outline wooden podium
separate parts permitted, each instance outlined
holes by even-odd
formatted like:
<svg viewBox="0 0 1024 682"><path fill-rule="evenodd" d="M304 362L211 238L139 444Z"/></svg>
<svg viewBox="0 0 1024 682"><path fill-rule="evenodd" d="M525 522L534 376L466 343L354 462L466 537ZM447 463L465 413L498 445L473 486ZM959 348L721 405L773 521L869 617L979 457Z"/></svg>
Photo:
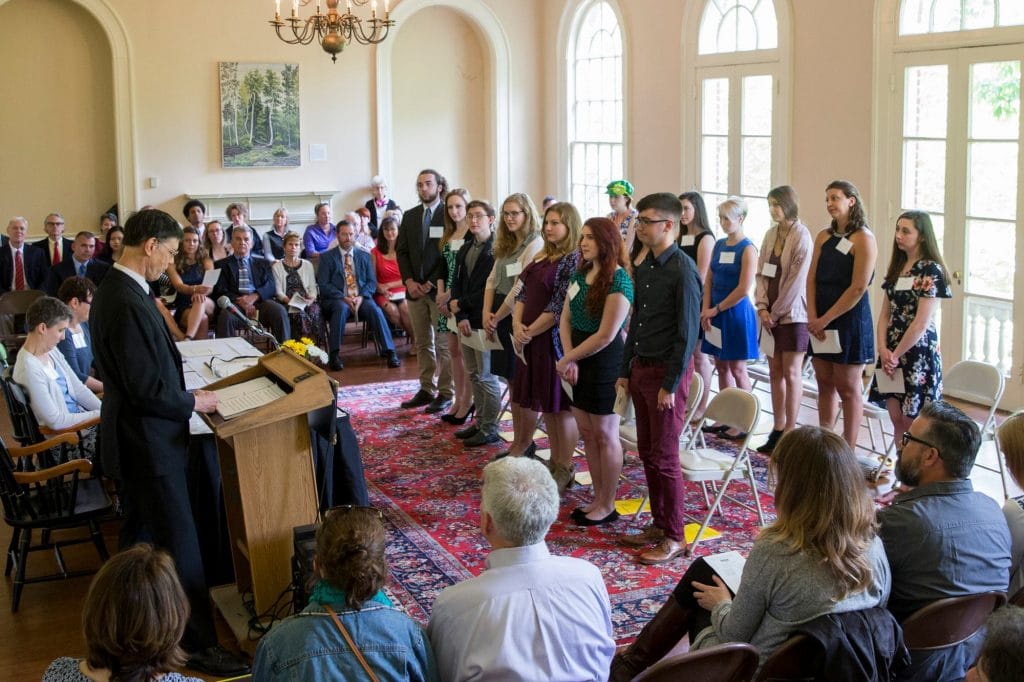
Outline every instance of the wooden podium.
<svg viewBox="0 0 1024 682"><path fill-rule="evenodd" d="M292 532L294 527L314 523L317 517L318 501L307 413L333 403L337 399L324 371L290 351L280 350L261 357L257 365L207 386L205 390L215 390L265 376L272 378L286 393L285 397L227 420L216 414L203 415L214 432L220 464L225 507L238 592L252 591L257 614L265 612L291 583Z"/></svg>

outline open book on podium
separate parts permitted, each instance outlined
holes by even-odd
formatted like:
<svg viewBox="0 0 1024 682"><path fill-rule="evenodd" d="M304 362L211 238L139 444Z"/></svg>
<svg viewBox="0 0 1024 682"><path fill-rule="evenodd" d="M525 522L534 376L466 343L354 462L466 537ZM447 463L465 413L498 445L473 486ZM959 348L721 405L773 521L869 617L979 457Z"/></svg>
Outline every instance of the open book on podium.
<svg viewBox="0 0 1024 682"><path fill-rule="evenodd" d="M238 593L252 591L257 614L267 610L291 581L292 531L294 527L314 523L317 517L318 499L307 414L329 406L333 411L336 395L324 371L288 350L280 350L261 357L256 365L207 386L207 390L228 393L243 391L255 381L279 397L246 406L229 419L218 413L203 416L215 435L224 492L224 501Z"/></svg>

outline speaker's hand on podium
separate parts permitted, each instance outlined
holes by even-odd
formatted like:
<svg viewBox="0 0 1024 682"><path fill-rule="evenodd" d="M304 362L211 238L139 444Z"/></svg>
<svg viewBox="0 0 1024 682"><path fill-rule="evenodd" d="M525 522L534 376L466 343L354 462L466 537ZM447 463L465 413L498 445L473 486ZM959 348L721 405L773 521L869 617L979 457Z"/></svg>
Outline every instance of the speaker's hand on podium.
<svg viewBox="0 0 1024 682"><path fill-rule="evenodd" d="M194 411L204 413L211 413L216 410L218 403L218 399L215 393L211 391L197 390L193 393L195 400Z"/></svg>

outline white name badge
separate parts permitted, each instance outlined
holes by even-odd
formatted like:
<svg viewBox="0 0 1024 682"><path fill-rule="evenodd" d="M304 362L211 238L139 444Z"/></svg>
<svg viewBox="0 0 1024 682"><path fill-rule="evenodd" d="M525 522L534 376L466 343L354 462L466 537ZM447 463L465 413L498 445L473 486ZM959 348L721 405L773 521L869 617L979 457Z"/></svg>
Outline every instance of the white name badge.
<svg viewBox="0 0 1024 682"><path fill-rule="evenodd" d="M719 262L721 264L731 264L735 263L735 252L729 251L720 253Z"/></svg>
<svg viewBox="0 0 1024 682"><path fill-rule="evenodd" d="M86 347L86 341L85 336L83 332L73 333L72 334L73 345L75 349L81 349Z"/></svg>
<svg viewBox="0 0 1024 682"><path fill-rule="evenodd" d="M443 237L444 226L431 226L429 229L429 239L439 239Z"/></svg>
<svg viewBox="0 0 1024 682"><path fill-rule="evenodd" d="M506 265L506 276L510 277L514 277L519 275L522 271L522 265L518 262L514 262Z"/></svg>
<svg viewBox="0 0 1024 682"><path fill-rule="evenodd" d="M777 265L766 261L763 265L761 274L765 277L770 278L774 278L777 273Z"/></svg>
<svg viewBox="0 0 1024 682"><path fill-rule="evenodd" d="M449 242L450 247L452 251L457 251L461 249L464 244L465 240L463 239L454 239Z"/></svg>
<svg viewBox="0 0 1024 682"><path fill-rule="evenodd" d="M695 235L691 235L683 235L680 239L680 246L693 246L695 243Z"/></svg>
<svg viewBox="0 0 1024 682"><path fill-rule="evenodd" d="M895 286L895 291L907 291L912 290L915 277L911 276L904 276L897 279Z"/></svg>
<svg viewBox="0 0 1024 682"><path fill-rule="evenodd" d="M574 299L580 290L579 284L576 282L572 282L568 289L568 297L570 301L574 300Z"/></svg>
<svg viewBox="0 0 1024 682"><path fill-rule="evenodd" d="M845 255L849 253L853 246L853 242L845 237L843 237L837 242L836 246L836 250Z"/></svg>

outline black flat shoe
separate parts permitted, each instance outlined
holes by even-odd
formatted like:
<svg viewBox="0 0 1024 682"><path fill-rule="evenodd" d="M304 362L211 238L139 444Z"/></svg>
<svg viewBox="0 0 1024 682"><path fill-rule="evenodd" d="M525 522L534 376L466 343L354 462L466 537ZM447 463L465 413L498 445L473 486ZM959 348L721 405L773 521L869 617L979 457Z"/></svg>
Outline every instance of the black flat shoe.
<svg viewBox="0 0 1024 682"><path fill-rule="evenodd" d="M756 449L757 452L763 454L770 454L774 449L778 441L785 432L781 430L772 430L766 442L757 448Z"/></svg>
<svg viewBox="0 0 1024 682"><path fill-rule="evenodd" d="M591 519L583 515L573 518L577 525L586 527L602 525L616 521L620 518L620 514L614 508L611 513L600 519Z"/></svg>
<svg viewBox="0 0 1024 682"><path fill-rule="evenodd" d="M718 434L720 438L736 441L740 441L744 440L748 436L747 432L740 432L731 435L725 432L722 432Z"/></svg>
<svg viewBox="0 0 1024 682"><path fill-rule="evenodd" d="M719 425L717 426L706 426L702 427L701 432L708 434L719 434L727 431L730 427L726 425Z"/></svg>

